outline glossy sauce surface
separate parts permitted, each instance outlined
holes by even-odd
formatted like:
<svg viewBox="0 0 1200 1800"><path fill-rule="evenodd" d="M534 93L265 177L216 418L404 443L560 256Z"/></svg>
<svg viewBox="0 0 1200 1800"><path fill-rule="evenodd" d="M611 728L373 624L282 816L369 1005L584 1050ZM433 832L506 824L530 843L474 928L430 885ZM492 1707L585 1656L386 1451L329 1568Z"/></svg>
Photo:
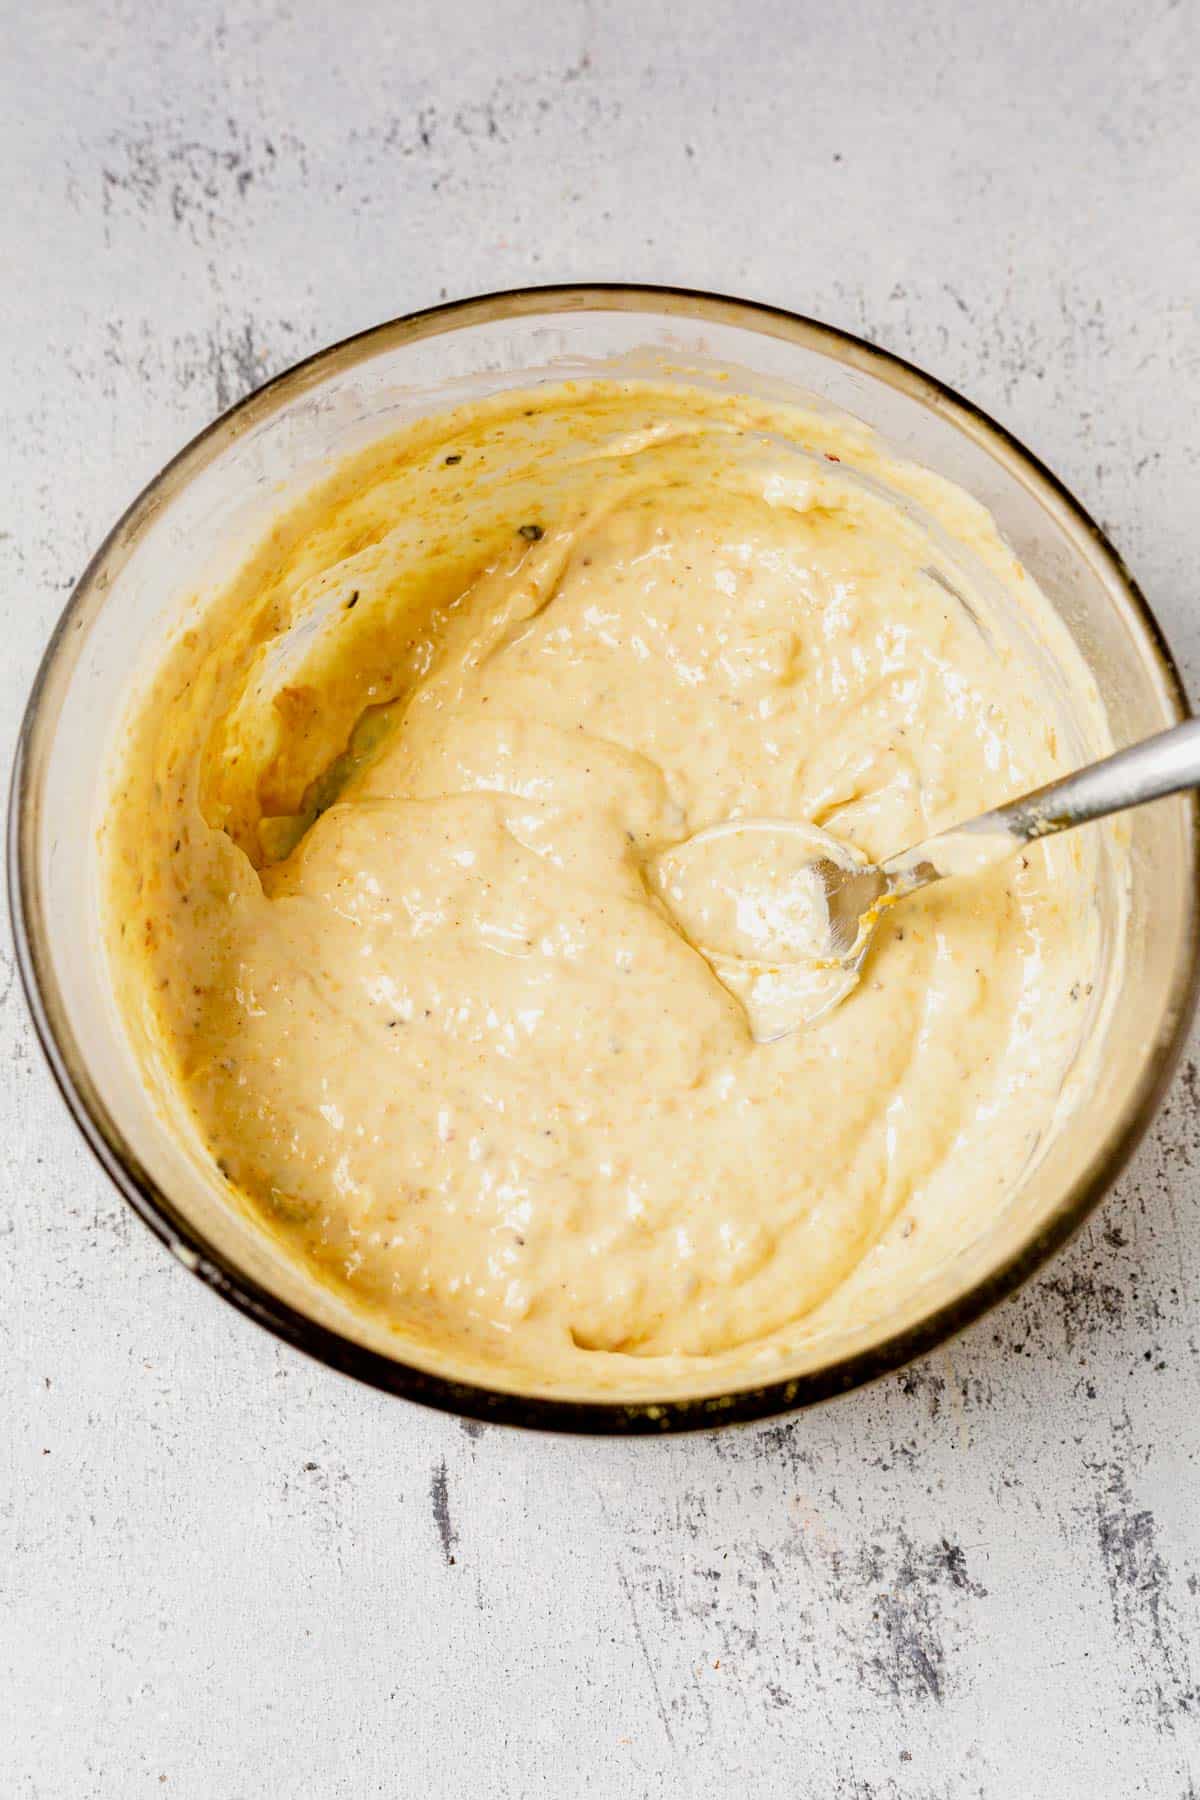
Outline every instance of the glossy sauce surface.
<svg viewBox="0 0 1200 1800"><path fill-rule="evenodd" d="M755 1043L743 1007L675 925L647 871L692 832L740 814L808 820L875 861L1072 767L1068 723L1028 644L1057 645L1049 610L973 501L930 474L890 460L859 427L697 390L597 383L538 390L432 421L355 459L280 521L227 593L204 605L141 700L104 838L109 934L121 1000L144 1053L181 1089L231 1193L323 1279L434 1359L465 1353L515 1387L618 1393L644 1379L649 1362L768 1360L835 1310L869 1309L993 1216L1055 1118L1097 971L1087 846L1064 840L930 890L885 919L860 985L823 1020L777 1044Z"/></svg>

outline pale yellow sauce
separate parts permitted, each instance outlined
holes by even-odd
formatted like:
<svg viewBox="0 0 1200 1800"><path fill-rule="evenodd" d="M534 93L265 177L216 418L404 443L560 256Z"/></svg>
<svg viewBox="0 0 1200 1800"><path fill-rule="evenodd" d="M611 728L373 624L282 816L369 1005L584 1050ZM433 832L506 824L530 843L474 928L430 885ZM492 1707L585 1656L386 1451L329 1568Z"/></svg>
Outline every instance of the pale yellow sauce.
<svg viewBox="0 0 1200 1800"><path fill-rule="evenodd" d="M1080 840L1050 844L913 898L883 917L861 984L814 1026L768 1046L754 1042L743 1007L673 922L647 872L653 859L699 829L739 814L809 820L876 861L1071 767L1070 724L1028 644L1062 648L1048 608L973 501L926 472L893 461L851 424L667 385L578 384L510 397L434 421L356 458L281 520L229 591L206 604L140 700L105 832L107 923L118 990L139 1055L157 1055L183 1092L230 1192L318 1275L436 1359L467 1355L512 1386L618 1392L689 1357L728 1367L886 1296L862 1286L864 1262L887 1253L887 1282L905 1283L904 1244L942 1232L948 1252L998 1212L1035 1144L1052 1130L1097 968L1091 866Z"/></svg>

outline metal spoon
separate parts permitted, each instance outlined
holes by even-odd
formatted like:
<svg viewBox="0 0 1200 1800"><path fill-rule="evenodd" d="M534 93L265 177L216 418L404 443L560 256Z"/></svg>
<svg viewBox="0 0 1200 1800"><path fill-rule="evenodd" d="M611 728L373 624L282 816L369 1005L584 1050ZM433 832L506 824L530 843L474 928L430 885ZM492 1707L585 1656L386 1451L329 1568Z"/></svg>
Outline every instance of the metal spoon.
<svg viewBox="0 0 1200 1800"><path fill-rule="evenodd" d="M813 826L785 819L737 819L704 829L658 857L654 873L659 892L694 946L745 1004L758 1041L772 1042L829 1011L854 987L881 917L894 905L938 879L979 871L1038 839L1200 784L1200 719L1192 719L873 865ZM740 892L729 874L729 858L744 853L751 837L762 842L754 850L760 864L774 869L787 859L782 847L791 840L793 869L783 898ZM697 868L704 892L695 902Z"/></svg>

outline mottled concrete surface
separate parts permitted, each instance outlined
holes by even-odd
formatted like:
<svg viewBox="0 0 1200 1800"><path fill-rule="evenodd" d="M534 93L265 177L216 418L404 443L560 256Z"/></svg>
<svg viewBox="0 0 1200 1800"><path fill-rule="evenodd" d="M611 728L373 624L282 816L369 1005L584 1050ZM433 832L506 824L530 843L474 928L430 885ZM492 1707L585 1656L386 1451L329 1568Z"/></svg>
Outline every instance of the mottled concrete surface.
<svg viewBox="0 0 1200 1800"><path fill-rule="evenodd" d="M1200 1347L1200 1119L1193 1062L1131 1171L1090 1228L1026 1294L908 1373L794 1422L669 1443L575 1442L464 1427L361 1390L285 1350L188 1281L116 1199L76 1139L34 1046L5 946L0 952L0 1796L24 1800L481 1794L924 1800L1195 1796L1200 1785ZM126 500L181 442L248 387L325 341L436 299L535 280L640 277L741 292L824 316L914 358L979 400L1042 454L1108 525L1152 597L1195 688L1200 678L1200 167L1197 9L1189 4L938 4L555 4L159 4L0 6L1 329L0 736L5 757L44 639L86 555Z"/></svg>

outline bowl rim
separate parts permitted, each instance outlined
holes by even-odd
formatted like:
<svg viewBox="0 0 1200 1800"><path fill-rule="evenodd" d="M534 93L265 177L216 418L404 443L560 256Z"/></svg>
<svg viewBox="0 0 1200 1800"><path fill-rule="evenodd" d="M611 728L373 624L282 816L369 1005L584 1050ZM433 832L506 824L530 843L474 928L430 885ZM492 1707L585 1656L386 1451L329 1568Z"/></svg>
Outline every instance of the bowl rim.
<svg viewBox="0 0 1200 1800"><path fill-rule="evenodd" d="M1177 961L1167 1012L1168 1027L1148 1057L1129 1107L1037 1232L969 1289L878 1343L817 1370L718 1395L654 1400L584 1400L512 1393L437 1375L367 1347L313 1319L248 1275L181 1214L134 1154L95 1088L75 1041L49 957L40 907L37 862L40 752L54 734L41 705L93 595L106 586L108 562L119 558L166 499L248 427L276 412L327 372L366 360L378 351L503 317L574 311L624 311L714 319L835 354L927 404L932 400L988 449L999 449L1043 498L1051 499L1086 537L1130 607L1177 719L1190 716L1182 679L1158 621L1106 533L1060 480L1010 432L972 402L916 365L839 327L772 305L678 286L600 282L523 287L449 301L382 322L318 350L245 396L195 435L146 485L108 532L76 583L40 660L23 716L13 761L8 810L8 893L17 965L28 1006L51 1074L79 1131L123 1198L148 1228L202 1283L279 1338L327 1365L382 1391L473 1420L587 1435L663 1434L754 1421L817 1404L895 1371L969 1326L1025 1282L1078 1230L1129 1160L1158 1107L1182 1050L1200 982L1200 805L1189 795L1192 874L1184 956Z"/></svg>

